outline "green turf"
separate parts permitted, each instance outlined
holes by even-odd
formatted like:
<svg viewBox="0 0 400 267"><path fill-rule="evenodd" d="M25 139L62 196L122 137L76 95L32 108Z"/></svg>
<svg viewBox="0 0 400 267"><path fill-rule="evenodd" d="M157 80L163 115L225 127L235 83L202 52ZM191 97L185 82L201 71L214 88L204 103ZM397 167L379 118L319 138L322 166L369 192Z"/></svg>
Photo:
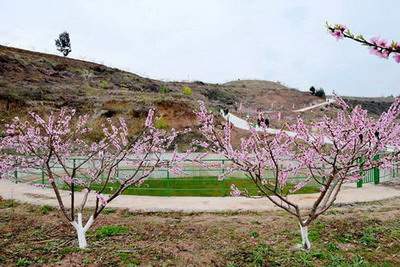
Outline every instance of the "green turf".
<svg viewBox="0 0 400 267"><path fill-rule="evenodd" d="M139 195L162 196L229 196L231 184L235 184L240 190L248 189L246 190L252 195L260 195L259 191L251 180L244 178L230 178L220 181L215 177L191 177L187 178L156 179L148 179L140 187L132 186L124 191L124 195ZM295 193L311 193L318 192L318 188L313 185L305 187ZM106 194L113 192L118 188L118 183L113 183L108 186L104 192ZM92 189L99 189L101 185L94 185ZM289 185L288 188L293 187Z"/></svg>

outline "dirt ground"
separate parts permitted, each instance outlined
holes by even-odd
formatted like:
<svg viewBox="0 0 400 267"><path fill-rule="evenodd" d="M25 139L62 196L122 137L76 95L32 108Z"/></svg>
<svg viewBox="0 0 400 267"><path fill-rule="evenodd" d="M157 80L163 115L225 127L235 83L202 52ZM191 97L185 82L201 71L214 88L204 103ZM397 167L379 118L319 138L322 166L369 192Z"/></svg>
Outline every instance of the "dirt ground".
<svg viewBox="0 0 400 267"><path fill-rule="evenodd" d="M400 197L386 201L336 206L315 222L310 228L310 238L313 244L313 249L309 252L294 249L294 245L299 243L299 230L295 220L282 211L256 212L194 213L136 213L125 210L108 209L98 220L88 233L89 248L84 250L78 249L72 227L62 220L58 211L50 206L38 206L6 200L0 201L0 266L175 266L400 266Z"/></svg>

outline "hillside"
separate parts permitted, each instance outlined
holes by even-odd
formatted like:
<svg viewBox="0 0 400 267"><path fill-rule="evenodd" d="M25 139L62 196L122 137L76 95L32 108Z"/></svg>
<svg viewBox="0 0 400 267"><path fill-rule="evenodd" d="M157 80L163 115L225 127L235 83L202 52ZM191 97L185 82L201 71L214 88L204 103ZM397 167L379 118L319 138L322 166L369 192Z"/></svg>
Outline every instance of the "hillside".
<svg viewBox="0 0 400 267"><path fill-rule="evenodd" d="M291 89L279 83L267 81L241 80L220 84L204 83L200 81L190 82L166 82L142 77L132 73L90 62L8 47L0 46L0 126L15 116L24 117L31 110L43 113L65 106L77 109L79 113L87 112L95 114L92 123L95 129L107 118L122 115L128 120L130 131L133 134L138 131L149 108L154 106L158 112L157 116L161 119L160 127L177 128L192 127L196 121L193 112L199 99L205 101L208 106L216 111L223 107L232 110L239 110L244 114L255 114L258 109L274 113L279 111L289 115L288 119L296 117L289 110L308 106L325 100L311 95L307 92ZM324 110L316 110L302 116L309 118L321 115ZM182 90L183 86L188 86L193 90L191 95L184 94ZM98 138L101 130L92 137Z"/></svg>

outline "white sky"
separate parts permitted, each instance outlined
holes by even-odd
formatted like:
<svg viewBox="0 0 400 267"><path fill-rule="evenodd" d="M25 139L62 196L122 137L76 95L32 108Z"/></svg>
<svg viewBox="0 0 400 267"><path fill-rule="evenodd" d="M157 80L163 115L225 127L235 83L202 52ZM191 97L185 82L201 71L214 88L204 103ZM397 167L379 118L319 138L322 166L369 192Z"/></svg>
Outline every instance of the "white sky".
<svg viewBox="0 0 400 267"><path fill-rule="evenodd" d="M53 40L64 30L70 32L72 47L71 57L99 62L153 78L168 80L198 80L220 83L237 79L262 79L282 82L292 87L307 90L312 85L325 88L327 93L334 91L342 95L375 96L400 95L400 65L391 60L384 60L369 54L367 49L347 40L338 42L328 35L324 27L325 21L344 24L368 37L379 36L400 41L400 1L396 0L338 0L332 1L310 0L273 1L261 0L112 0L71 0L67 1L45 0L0 0L0 44L57 54Z"/></svg>

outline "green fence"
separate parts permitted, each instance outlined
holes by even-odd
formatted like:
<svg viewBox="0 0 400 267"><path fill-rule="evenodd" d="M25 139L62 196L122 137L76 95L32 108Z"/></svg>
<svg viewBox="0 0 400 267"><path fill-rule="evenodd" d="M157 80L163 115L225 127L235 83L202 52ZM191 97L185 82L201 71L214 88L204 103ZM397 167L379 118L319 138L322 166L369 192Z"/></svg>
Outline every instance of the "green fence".
<svg viewBox="0 0 400 267"><path fill-rule="evenodd" d="M217 177L225 172L231 163L229 160L219 159L206 159L204 163L212 164L214 168L206 168L189 164L183 170L183 174L178 174L172 173L169 169L161 168L154 171L144 184L139 187L132 187L127 190L127 194L144 195L187 196L224 196L229 195L231 184L235 184L241 189L246 189L251 193L257 193L257 188L246 176L244 172L237 172L231 175L223 181L218 181ZM373 183L377 184L381 182L390 180L399 176L399 164L393 164L392 168L384 169L376 168L363 173L363 178L357 182L357 186L361 188L364 183ZM14 178L16 182L26 182L44 185L48 184L46 173L42 168L20 171L16 170L14 173ZM121 164L117 169L117 177L123 179L137 170L130 168L125 164ZM317 192L318 188L317 184L311 184L299 193L312 192ZM305 179L305 176L298 175L289 179L289 183L293 185ZM81 159L70 159L69 168L77 165ZM55 166L51 169L57 173L62 174L64 170L59 166ZM112 183L107 190L112 191L117 185ZM272 173L266 172L265 179L273 177ZM57 180L61 184L62 180Z"/></svg>
<svg viewBox="0 0 400 267"><path fill-rule="evenodd" d="M207 168L188 163L183 169L183 173L176 174L165 168L156 169L148 179L140 186L132 186L125 191L126 194L141 195L176 196L226 196L230 194L232 184L235 184L239 189L246 190L253 195L257 194L258 189L254 183L242 172L236 172L230 175L222 181L218 180L218 176L225 173L231 162L224 159L205 159L204 162L207 166L212 165L215 167ZM46 186L48 183L46 172L40 168L21 171L15 171L14 176L16 182L26 182ZM136 169L127 167L128 164L120 164L116 171L116 175L120 180L134 173ZM296 193L302 193L317 192L318 188L316 184L311 184ZM305 179L304 176L299 175L289 179L290 188ZM65 170L60 166L55 166L51 169L59 175L63 175ZM80 159L71 159L69 165L69 169L79 164ZM117 182L108 186L105 193L113 191L118 185ZM274 175L270 172L266 172L264 178L267 179ZM63 186L63 181L57 178L56 182ZM78 175L81 179L83 176Z"/></svg>
<svg viewBox="0 0 400 267"><path fill-rule="evenodd" d="M399 178L400 170L400 166L399 162L394 162L391 167L383 168L376 167L361 174L363 178L357 181L357 187L362 187L363 184L367 183L371 183L378 184L384 182L390 181L394 179ZM375 158L375 159L379 159L379 155L378 154Z"/></svg>

